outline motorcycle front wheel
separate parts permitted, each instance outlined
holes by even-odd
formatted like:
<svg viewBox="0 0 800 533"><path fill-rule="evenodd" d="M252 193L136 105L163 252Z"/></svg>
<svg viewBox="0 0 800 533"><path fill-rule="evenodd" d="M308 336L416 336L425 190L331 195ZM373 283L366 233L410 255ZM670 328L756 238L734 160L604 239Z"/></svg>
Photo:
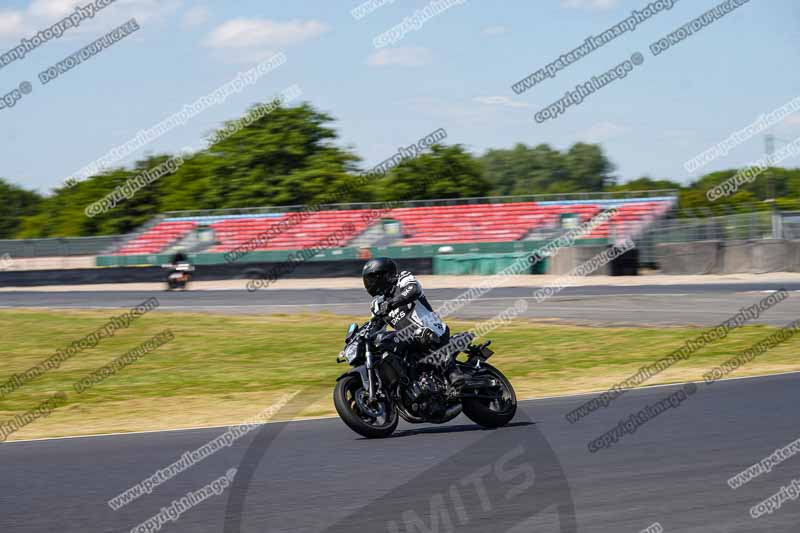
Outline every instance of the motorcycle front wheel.
<svg viewBox="0 0 800 533"><path fill-rule="evenodd" d="M397 426L399 420L397 411L392 402L385 400L374 400L370 402L359 375L348 375L337 381L333 394L334 404L340 417L347 426L357 433L367 438L384 438L390 436Z"/></svg>

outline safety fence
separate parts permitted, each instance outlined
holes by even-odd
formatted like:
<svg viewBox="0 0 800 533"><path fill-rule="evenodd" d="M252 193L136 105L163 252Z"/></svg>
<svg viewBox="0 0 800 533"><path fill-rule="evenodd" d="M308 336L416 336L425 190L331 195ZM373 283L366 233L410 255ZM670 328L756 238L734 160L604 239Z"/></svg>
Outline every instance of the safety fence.
<svg viewBox="0 0 800 533"><path fill-rule="evenodd" d="M782 221L789 214L769 211L752 211L752 212L705 218L679 218L663 220L649 230L650 235L657 243L672 242L689 242L715 240L728 241L773 239L783 238ZM793 218L795 222L790 228L796 233L800 226L800 217L796 213Z"/></svg>
<svg viewBox="0 0 800 533"><path fill-rule="evenodd" d="M64 238L27 239L13 240L0 240L0 255L8 254L12 258L60 257L83 256L91 256L101 254L123 242L126 236L116 235L114 236L84 237Z"/></svg>

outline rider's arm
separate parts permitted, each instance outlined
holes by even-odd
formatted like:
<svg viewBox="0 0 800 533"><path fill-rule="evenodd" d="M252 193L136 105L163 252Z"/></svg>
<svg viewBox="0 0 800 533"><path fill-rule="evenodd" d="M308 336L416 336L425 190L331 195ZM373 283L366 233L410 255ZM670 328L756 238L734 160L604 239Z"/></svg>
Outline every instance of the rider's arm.
<svg viewBox="0 0 800 533"><path fill-rule="evenodd" d="M392 309L408 304L418 298L422 293L422 289L420 283L409 273L404 273L398 281L397 295L388 300L389 308Z"/></svg>

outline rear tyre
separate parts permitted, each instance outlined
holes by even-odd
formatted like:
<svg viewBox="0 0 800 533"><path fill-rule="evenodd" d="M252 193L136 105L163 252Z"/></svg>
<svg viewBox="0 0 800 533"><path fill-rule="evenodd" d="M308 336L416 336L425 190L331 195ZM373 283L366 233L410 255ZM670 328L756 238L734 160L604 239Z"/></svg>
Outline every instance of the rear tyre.
<svg viewBox="0 0 800 533"><path fill-rule="evenodd" d="M500 371L488 364L483 363L484 375L489 375L500 383L502 390L500 398L496 399L464 398L462 402L464 414L471 420L481 426L488 428L497 428L508 424L514 417L517 406L516 396L513 387L507 379Z"/></svg>
<svg viewBox="0 0 800 533"><path fill-rule="evenodd" d="M398 413L393 403L385 400L377 400L369 402L367 391L363 387L360 375L348 375L337 381L333 394L334 404L339 416L348 427L357 433L367 438L384 438L390 436L397 427L399 420Z"/></svg>

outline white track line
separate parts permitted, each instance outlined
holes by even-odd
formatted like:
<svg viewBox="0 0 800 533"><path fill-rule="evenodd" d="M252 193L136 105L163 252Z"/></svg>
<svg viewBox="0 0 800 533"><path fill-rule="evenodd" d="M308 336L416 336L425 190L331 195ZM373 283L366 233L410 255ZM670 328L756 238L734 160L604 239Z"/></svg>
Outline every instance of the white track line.
<svg viewBox="0 0 800 533"><path fill-rule="evenodd" d="M135 435L184 431L192 431L210 429L225 429L238 424L232 423L228 425L203 426L158 430L152 430L110 433L42 438L8 441L4 442L0 446L13 444L57 440ZM543 400L573 398L600 394L606 390L558 395L544 396L519 400L519 402L534 402ZM745 380L762 379L785 375L800 374L800 370L763 375L727 378L716 381L721 382ZM329 415L327 416L311 417L286 420L268 421L257 425L263 425L281 423L295 423L321 420L336 419L339 415ZM689 381L673 383L652 385L629 390L628 392L646 391L657 388L675 387L691 383L701 384L705 381Z"/></svg>

